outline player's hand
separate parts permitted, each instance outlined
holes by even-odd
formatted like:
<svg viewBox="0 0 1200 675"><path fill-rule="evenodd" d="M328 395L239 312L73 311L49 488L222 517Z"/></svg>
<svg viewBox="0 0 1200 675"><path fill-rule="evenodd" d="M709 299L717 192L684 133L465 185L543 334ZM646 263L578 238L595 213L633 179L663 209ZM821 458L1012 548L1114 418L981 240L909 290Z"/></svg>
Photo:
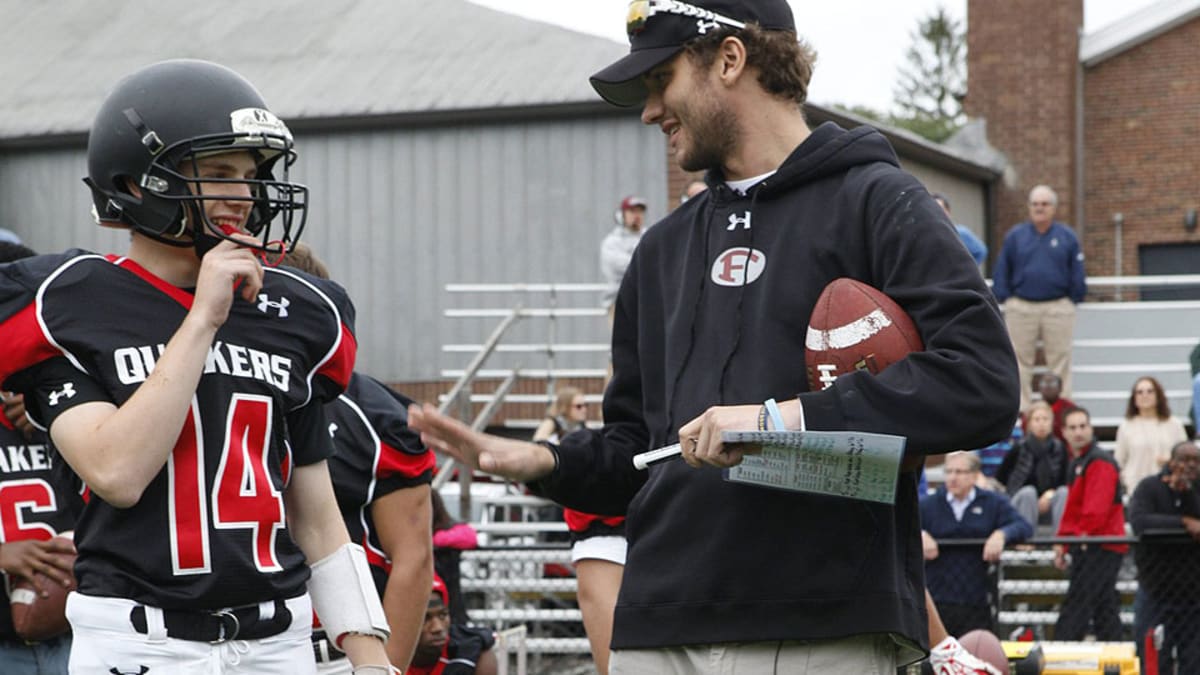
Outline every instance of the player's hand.
<svg viewBox="0 0 1200 675"><path fill-rule="evenodd" d="M33 435L35 429L27 417L23 394L7 392L0 392L0 400L3 404L5 415L11 424L28 439Z"/></svg>
<svg viewBox="0 0 1200 675"><path fill-rule="evenodd" d="M926 531L922 530L922 540L924 559L928 561L936 559L940 553L938 545L935 539Z"/></svg>
<svg viewBox="0 0 1200 675"><path fill-rule="evenodd" d="M997 562L1000 558L1006 542L1005 534L1000 530L995 530L988 538L985 543L982 556L983 560L989 562Z"/></svg>
<svg viewBox="0 0 1200 675"><path fill-rule="evenodd" d="M261 263L252 250L238 245L231 241L223 240L203 256L198 278L192 312L198 312L213 328L219 328L226 320L233 300L234 290L246 301L254 301L263 285L263 271ZM250 244L256 244L257 240L248 235L238 233L230 236Z"/></svg>
<svg viewBox="0 0 1200 675"><path fill-rule="evenodd" d="M420 432L422 441L432 449L442 452L471 467L516 481L522 482L540 479L554 470L554 456L549 449L540 445L477 432L458 420L442 414L430 404L418 405L414 404L409 407L408 425Z"/></svg>
<svg viewBox="0 0 1200 675"><path fill-rule="evenodd" d="M0 544L0 569L12 576L20 576L31 580L38 592L44 597L49 593L44 585L47 581L59 583L65 587L71 587L71 569L63 560L52 554L74 554L75 550L73 543L64 537L54 537L46 541L24 540Z"/></svg>
<svg viewBox="0 0 1200 675"><path fill-rule="evenodd" d="M726 468L740 464L745 454L756 454L761 451L761 446L745 444L725 445L721 438L721 432L726 430L741 431L757 429L759 405L743 405L739 406L714 406L686 424L679 431L682 457L693 469L707 465Z"/></svg>

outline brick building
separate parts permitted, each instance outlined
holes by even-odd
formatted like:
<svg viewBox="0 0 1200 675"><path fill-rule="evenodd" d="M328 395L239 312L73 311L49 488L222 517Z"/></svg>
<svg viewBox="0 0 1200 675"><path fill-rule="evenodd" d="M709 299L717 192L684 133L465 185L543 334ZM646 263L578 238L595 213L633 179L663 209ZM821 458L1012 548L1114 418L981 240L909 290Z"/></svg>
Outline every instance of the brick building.
<svg viewBox="0 0 1200 675"><path fill-rule="evenodd" d="M987 141L1006 156L1009 164L1004 180L994 188L989 246L995 255L1008 228L1027 217L1025 202L1029 188L1040 183L1050 184L1060 193L1059 218L1073 225L1084 243L1089 275L1196 273L1200 236L1196 223L1200 194L1200 0L1163 0L1093 33L1083 35L1083 0L1007 0L968 0L968 95L964 106L969 117L986 119Z"/></svg>

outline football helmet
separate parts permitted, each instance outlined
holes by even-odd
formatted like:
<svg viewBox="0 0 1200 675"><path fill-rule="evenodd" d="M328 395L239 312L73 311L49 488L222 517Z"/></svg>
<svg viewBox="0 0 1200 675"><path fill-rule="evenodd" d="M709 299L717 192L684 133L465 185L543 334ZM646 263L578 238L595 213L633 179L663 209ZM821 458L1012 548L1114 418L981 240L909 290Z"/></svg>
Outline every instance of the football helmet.
<svg viewBox="0 0 1200 675"><path fill-rule="evenodd" d="M107 97L96 116L88 138L88 175L83 181L93 190L94 216L99 224L133 229L160 242L178 246L195 246L200 256L231 233L210 222L203 205L206 200L252 201L246 229L260 241L250 247L278 255L299 239L306 220L308 188L288 180L288 172L296 157L292 136L286 125L269 111L259 92L242 76L223 66L206 61L181 59L154 63L124 78ZM204 178L203 185L226 183L246 184L248 196L204 194L202 181L197 179L196 159L236 150L249 150L258 167L253 178ZM283 233L272 238L271 225L278 216Z"/></svg>

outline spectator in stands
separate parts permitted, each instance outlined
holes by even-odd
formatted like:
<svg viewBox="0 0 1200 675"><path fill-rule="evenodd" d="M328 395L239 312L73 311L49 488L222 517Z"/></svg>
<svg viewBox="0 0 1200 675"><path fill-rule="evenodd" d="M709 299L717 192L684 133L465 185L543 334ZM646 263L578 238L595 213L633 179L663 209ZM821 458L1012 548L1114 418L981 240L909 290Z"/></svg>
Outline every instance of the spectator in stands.
<svg viewBox="0 0 1200 675"><path fill-rule="evenodd" d="M567 386L559 388L552 404L548 407L546 416L535 430L532 438L533 442L548 441L557 444L561 438L571 432L585 427L588 416L588 406L583 392L579 388Z"/></svg>
<svg viewBox="0 0 1200 675"><path fill-rule="evenodd" d="M1195 436L1200 438L1200 343L1193 350L1189 356L1191 372L1193 379L1193 394L1191 414L1191 419Z"/></svg>
<svg viewBox="0 0 1200 675"><path fill-rule="evenodd" d="M624 517L599 516L567 508L562 511L571 536L572 555L578 586L577 598L598 675L607 675L613 616L625 562L627 544L624 534ZM532 439L536 442L546 441L557 445L568 432L586 427L587 405L581 390L571 387L563 387L549 413L550 417L541 424Z"/></svg>
<svg viewBox="0 0 1200 675"><path fill-rule="evenodd" d="M1111 455L1101 449L1095 441L1089 412L1078 407L1068 411L1064 417L1064 429L1069 450L1073 458L1068 470L1068 496L1058 533L1062 537L1081 536L1119 537L1125 535L1125 519L1118 465ZM1082 640L1091 626L1097 639L1103 641L1120 641L1122 629L1118 612L1119 600L1115 585L1123 556L1128 550L1128 544L1080 544L1071 544L1069 551L1062 545L1056 545L1055 565L1060 569L1070 569L1070 584L1062 605L1054 636L1055 640Z"/></svg>
<svg viewBox="0 0 1200 675"><path fill-rule="evenodd" d="M1200 556L1200 495L1195 484L1200 470L1200 451L1193 441L1183 441L1173 446L1167 467L1157 475L1145 477L1136 487L1129 502L1130 520L1134 533L1141 538L1134 551L1139 583L1135 604L1135 639L1141 656L1146 631L1161 623L1165 628L1165 639L1160 654L1158 672L1200 673ZM1178 670L1172 670L1172 653L1176 654ZM1181 540L1182 533L1191 538ZM1162 531L1157 537L1152 530Z"/></svg>
<svg viewBox="0 0 1200 675"><path fill-rule="evenodd" d="M964 225L955 222L954 226L964 246L978 265L982 266L986 261L988 250L986 244L969 229ZM953 218L949 201L945 196L939 193L932 193L934 199L953 222Z"/></svg>
<svg viewBox="0 0 1200 675"><path fill-rule="evenodd" d="M1066 440L1063 434L1063 416L1067 410L1076 407L1075 403L1069 399L1061 397L1062 380L1057 374L1047 372L1042 374L1038 383L1039 392L1043 401L1050 405L1053 416L1052 434L1065 444Z"/></svg>
<svg viewBox="0 0 1200 675"><path fill-rule="evenodd" d="M1012 432L1009 436L976 451L980 458L982 465L980 482L981 486L996 490L1000 489L1001 483L992 481L995 477L1002 463L1012 449L1024 437L1024 421L1019 415L1014 424Z"/></svg>
<svg viewBox="0 0 1200 675"><path fill-rule="evenodd" d="M1084 255L1074 232L1069 226L1053 219L1058 201L1056 193L1049 186L1037 185L1029 194L1029 220L1013 227L1006 236L995 265L993 291L997 300L1003 304L1007 326L1017 357L1021 380L1021 410L1026 410L1031 400L1032 377L1039 334L1048 368L1061 377L1063 393L1069 396L1071 391L1070 359L1075 320L1075 305L1083 300L1087 291L1084 266Z"/></svg>
<svg viewBox="0 0 1200 675"><path fill-rule="evenodd" d="M603 297L603 304L608 308L610 324L616 296L626 269L642 236L647 208L647 203L644 198L634 195L628 195L622 200L615 215L617 224L602 241L600 252L600 267L603 278L608 287Z"/></svg>
<svg viewBox="0 0 1200 675"><path fill-rule="evenodd" d="M945 484L934 493L921 499L920 510L927 586L947 631L952 635L960 636L976 628L994 630L993 612L989 597L988 564L998 561L1005 544L1022 541L1032 535L1032 525L1019 515L1005 495L974 487L980 472L980 460L973 452L948 453L944 462ZM983 546L948 546L939 548L938 540L987 538Z"/></svg>
<svg viewBox="0 0 1200 675"><path fill-rule="evenodd" d="M1175 444L1188 438L1183 423L1171 416L1167 398L1161 385L1155 378L1147 376L1140 378L1135 382L1127 403L1125 418L1120 424L1116 433L1115 458L1120 466L1123 486L1128 491L1132 491L1144 477L1157 474L1168 461L1170 450Z"/></svg>
<svg viewBox="0 0 1200 675"><path fill-rule="evenodd" d="M451 614L448 608L451 604L451 597L441 579L435 576L420 638L410 667L403 672L407 675L495 675L498 670L497 658L492 649L495 643L495 636L490 629L469 627L451 620Z"/></svg>
<svg viewBox="0 0 1200 675"><path fill-rule="evenodd" d="M1052 435L1053 415L1051 407L1042 400L1031 404L1025 434L1005 457L995 477L1004 487L1018 513L1035 527L1043 517L1049 518L1056 532L1066 497L1066 477L1068 454L1064 444Z"/></svg>
<svg viewBox="0 0 1200 675"><path fill-rule="evenodd" d="M466 625L469 621L461 592L461 581L460 565L462 551L474 549L478 547L478 535L476 530L467 523L455 521L449 513L441 496L437 490L433 490L431 494L434 559L435 574L444 581L450 598L449 606L452 623Z"/></svg>

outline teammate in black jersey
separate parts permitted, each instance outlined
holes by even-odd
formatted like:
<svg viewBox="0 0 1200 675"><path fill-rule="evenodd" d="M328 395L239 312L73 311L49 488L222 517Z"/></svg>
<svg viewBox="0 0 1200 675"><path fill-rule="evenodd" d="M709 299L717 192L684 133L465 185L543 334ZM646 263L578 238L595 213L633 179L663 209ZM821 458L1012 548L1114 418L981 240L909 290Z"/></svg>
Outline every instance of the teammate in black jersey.
<svg viewBox="0 0 1200 675"><path fill-rule="evenodd" d="M246 80L221 65L178 59L147 66L121 81L100 108L88 138L88 178L99 223L132 229L127 255L104 257L77 251L0 267L0 335L10 347L0 357L0 380L25 393L31 419L48 429L54 444L91 491L76 533L78 591L70 596L67 610L74 632L70 672L315 673L309 629L314 604L335 640L363 673L385 673L387 627L361 547L351 544L337 510L325 460L331 452L321 406L344 389L354 362L353 309L339 286L266 267L259 260L280 254L302 230L306 189L286 179L294 155L290 133ZM283 225L278 238L270 236L273 222Z"/></svg>
<svg viewBox="0 0 1200 675"><path fill-rule="evenodd" d="M8 578L8 583L0 583L0 595L4 601L0 608L0 660L7 675L57 675L66 673L71 640L69 633L34 642L27 641L15 630L9 604L15 601L10 589L18 578L32 580L35 592L44 594L49 584L61 584L69 589L72 581L69 555L75 551L70 538L82 505L81 498L56 467L59 458L54 454L45 435L30 425L25 415L22 395L0 391L4 412L0 417L0 569ZM19 244L0 242L0 263L36 255L33 251Z"/></svg>
<svg viewBox="0 0 1200 675"><path fill-rule="evenodd" d="M391 663L407 670L420 635L433 575L430 486L436 457L421 443L418 435L407 427L407 408L413 401L370 377L357 372L352 374L347 391L324 407L335 452L328 463L339 507L352 540L363 544L392 632L386 646ZM320 279L329 279L328 269L305 243L292 247L282 263ZM317 627L314 631L314 652L322 675L348 672L342 653L329 647L324 631Z"/></svg>

